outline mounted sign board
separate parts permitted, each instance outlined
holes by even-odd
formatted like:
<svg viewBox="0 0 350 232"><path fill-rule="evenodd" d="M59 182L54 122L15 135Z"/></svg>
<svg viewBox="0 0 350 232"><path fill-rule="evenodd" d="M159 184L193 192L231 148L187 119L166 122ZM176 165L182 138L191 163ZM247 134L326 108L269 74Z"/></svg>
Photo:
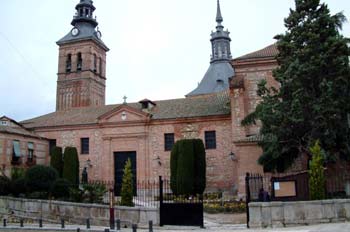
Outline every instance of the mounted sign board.
<svg viewBox="0 0 350 232"><path fill-rule="evenodd" d="M296 195L296 182L294 181L275 181L274 183L273 181L274 191L274 196L277 197L295 197Z"/></svg>

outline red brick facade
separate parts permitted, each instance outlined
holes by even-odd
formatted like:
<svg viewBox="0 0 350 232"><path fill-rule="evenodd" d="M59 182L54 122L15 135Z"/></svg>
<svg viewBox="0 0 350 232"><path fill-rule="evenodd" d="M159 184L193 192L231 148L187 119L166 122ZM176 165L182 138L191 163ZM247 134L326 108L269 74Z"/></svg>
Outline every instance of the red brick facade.
<svg viewBox="0 0 350 232"><path fill-rule="evenodd" d="M273 57L259 57L259 50L255 56L235 59L231 62L236 74L230 81L230 90L223 93L178 99L153 102L146 99L138 103L105 106L103 99L97 106L86 104L81 101L73 99L68 105L60 99L56 100L60 109L56 112L23 122L25 126L32 129L40 136L56 140L57 145L63 147L72 146L77 147L79 153L81 170L87 166L90 179L115 181L115 152L136 152L137 180L155 180L160 176L169 177L170 169L170 151L165 151L164 136L169 133L174 134L175 141L184 138L200 138L205 140L205 131L215 131L216 141L216 149L206 149L207 161L207 191L216 191L221 190L242 196L244 192L244 177L246 172L263 172L262 167L256 163L261 151L257 144L258 126L242 127L240 123L245 116L254 110L259 101L256 91L258 82L264 78L270 84L278 87L272 76L272 70L278 65ZM60 49L60 60L58 80L58 94L65 82L76 84L67 78L80 79L88 84L90 80L98 78L99 84L104 84L105 79L90 71L75 72L67 74L61 73L65 67L64 58L68 52L73 54L81 50L86 63L91 64L89 54L97 53L106 54L92 43L82 42L82 47L78 44L66 45ZM81 154L81 138L89 138L89 154ZM104 88L99 96L104 99ZM90 100L96 99L91 95Z"/></svg>
<svg viewBox="0 0 350 232"><path fill-rule="evenodd" d="M106 51L95 42L91 41L82 41L84 42L71 43L60 46L59 53L58 75L57 86L56 110L65 110L76 107L100 106L105 104L106 60Z"/></svg>
<svg viewBox="0 0 350 232"><path fill-rule="evenodd" d="M48 153L49 145L48 140L37 135L29 131L24 128L18 123L13 120L6 117L1 117L0 120L0 175L5 174L6 176L10 176L12 167L23 168L27 168L32 166L36 164L47 165L49 161ZM14 142L19 145L19 153L20 157L16 157L14 149Z"/></svg>

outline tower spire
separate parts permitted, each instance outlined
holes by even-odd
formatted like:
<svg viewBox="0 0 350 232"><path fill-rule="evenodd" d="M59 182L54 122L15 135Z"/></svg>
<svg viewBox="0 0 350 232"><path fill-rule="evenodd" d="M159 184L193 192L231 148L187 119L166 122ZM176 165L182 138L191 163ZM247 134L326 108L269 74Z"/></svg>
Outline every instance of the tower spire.
<svg viewBox="0 0 350 232"><path fill-rule="evenodd" d="M216 23L217 21L216 31L212 31L211 35L212 53L210 61L210 66L208 70L200 83L196 89L191 92L187 95L189 97L198 95L215 93L223 91L229 89L229 78L234 76L235 72L230 62L232 58L230 44L231 40L229 34L231 33L227 30L224 30L224 26L222 25L223 19L220 4L220 0L217 0L217 6Z"/></svg>
<svg viewBox="0 0 350 232"><path fill-rule="evenodd" d="M220 24L223 22L223 18L221 13L220 0L217 0L217 12L216 21L219 25Z"/></svg>

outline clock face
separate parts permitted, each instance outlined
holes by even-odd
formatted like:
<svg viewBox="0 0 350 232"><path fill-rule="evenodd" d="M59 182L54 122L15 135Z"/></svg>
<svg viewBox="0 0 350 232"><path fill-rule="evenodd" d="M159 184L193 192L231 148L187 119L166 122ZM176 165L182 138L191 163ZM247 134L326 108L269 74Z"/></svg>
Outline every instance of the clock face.
<svg viewBox="0 0 350 232"><path fill-rule="evenodd" d="M79 33L79 29L77 28L73 28L71 32L71 33L73 36L77 36Z"/></svg>
<svg viewBox="0 0 350 232"><path fill-rule="evenodd" d="M102 34L99 30L98 32L97 30L96 35L100 40L102 36Z"/></svg>

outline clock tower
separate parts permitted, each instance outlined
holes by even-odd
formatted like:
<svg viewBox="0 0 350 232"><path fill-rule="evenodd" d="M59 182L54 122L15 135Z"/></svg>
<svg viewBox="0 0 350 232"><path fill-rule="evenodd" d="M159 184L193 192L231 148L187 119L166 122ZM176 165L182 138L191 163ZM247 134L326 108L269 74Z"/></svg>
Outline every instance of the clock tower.
<svg viewBox="0 0 350 232"><path fill-rule="evenodd" d="M72 27L71 31L64 37L57 42L59 49L58 77L57 84L56 111L63 111L78 107L83 107L100 106L105 105L106 66L106 53L109 49L101 39L102 35L98 28L98 23L94 17L95 8L92 0L82 0L75 6L76 12L71 23Z"/></svg>

